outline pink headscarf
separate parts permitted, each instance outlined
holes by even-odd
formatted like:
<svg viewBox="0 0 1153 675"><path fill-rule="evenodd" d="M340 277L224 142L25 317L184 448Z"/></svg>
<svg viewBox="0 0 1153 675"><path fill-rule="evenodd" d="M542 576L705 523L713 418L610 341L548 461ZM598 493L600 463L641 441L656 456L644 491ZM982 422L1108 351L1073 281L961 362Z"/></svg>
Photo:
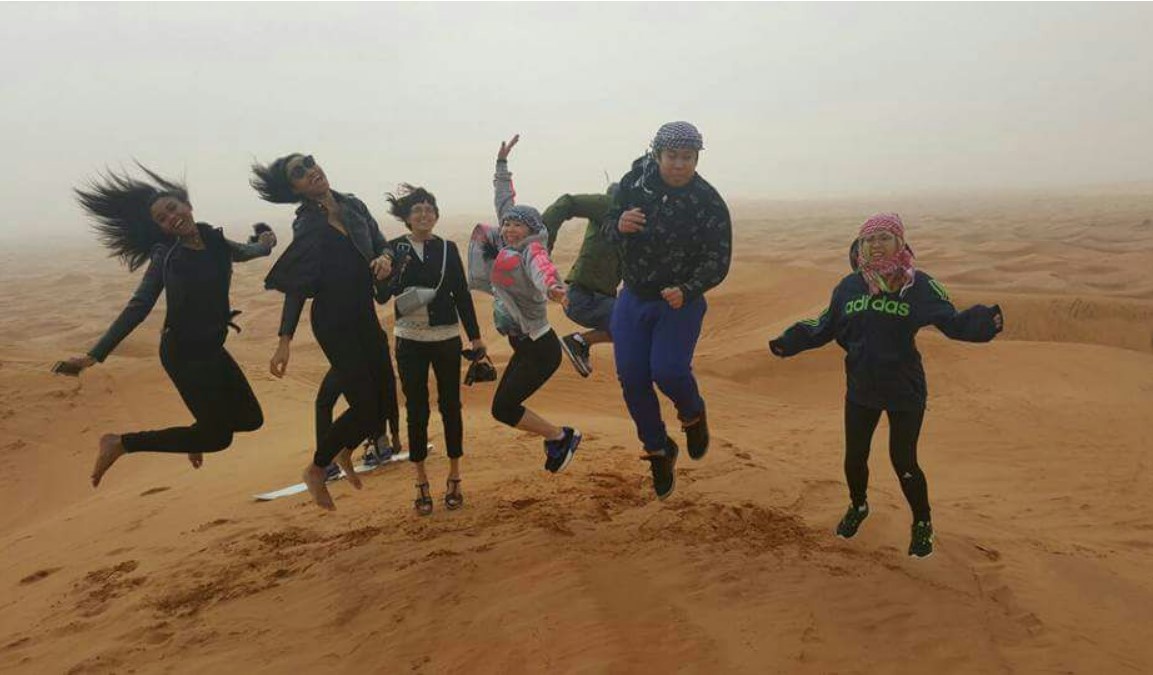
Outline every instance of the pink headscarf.
<svg viewBox="0 0 1153 675"><path fill-rule="evenodd" d="M878 213L867 220L861 227L859 232L858 259L859 269L868 285L871 295L879 294L882 290L882 279L888 279L897 275L904 276L904 282L899 290L902 294L915 280L914 256L906 246L904 225L897 213ZM868 255L867 248L863 240L866 236L886 230L897 238L897 251L892 255L875 260Z"/></svg>

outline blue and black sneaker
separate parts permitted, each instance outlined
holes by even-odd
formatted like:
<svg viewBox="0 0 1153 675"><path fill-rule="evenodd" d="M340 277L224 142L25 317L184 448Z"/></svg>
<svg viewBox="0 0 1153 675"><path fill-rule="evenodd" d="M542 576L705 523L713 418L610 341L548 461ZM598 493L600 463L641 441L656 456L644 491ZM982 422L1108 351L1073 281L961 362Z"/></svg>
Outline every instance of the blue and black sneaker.
<svg viewBox="0 0 1153 675"><path fill-rule="evenodd" d="M909 556L921 559L929 557L933 552L934 532L930 521L918 521L913 524L911 534L911 540L908 552Z"/></svg>
<svg viewBox="0 0 1153 675"><path fill-rule="evenodd" d="M571 461L581 441L582 437L580 431L569 427L562 427L563 435L561 439L554 441L545 440L544 444L546 455L545 469L553 474L565 469Z"/></svg>
<svg viewBox="0 0 1153 675"><path fill-rule="evenodd" d="M855 536L860 526L869 514L869 508L867 503L857 506L851 504L835 530L837 536L844 539L850 539Z"/></svg>
<svg viewBox="0 0 1153 675"><path fill-rule="evenodd" d="M365 452L362 459L364 466L371 468L375 468L389 461L393 454L393 449L388 445L383 436L374 441L366 444Z"/></svg>
<svg viewBox="0 0 1153 675"><path fill-rule="evenodd" d="M326 482L330 482L341 478L342 473L335 461L327 466L326 471Z"/></svg>

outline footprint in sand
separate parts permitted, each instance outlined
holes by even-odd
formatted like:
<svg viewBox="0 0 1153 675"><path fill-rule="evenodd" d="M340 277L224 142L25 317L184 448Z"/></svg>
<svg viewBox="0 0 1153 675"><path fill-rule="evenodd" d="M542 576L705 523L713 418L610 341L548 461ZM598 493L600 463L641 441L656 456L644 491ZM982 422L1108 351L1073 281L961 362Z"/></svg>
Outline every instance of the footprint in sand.
<svg viewBox="0 0 1153 675"><path fill-rule="evenodd" d="M157 487L151 488L141 493L140 496L146 496L163 492L170 490L171 488L167 486Z"/></svg>
<svg viewBox="0 0 1153 675"><path fill-rule="evenodd" d="M31 584L39 581L62 569L61 567L56 567L54 568L48 568L37 571L23 578L19 582L19 584L24 585Z"/></svg>

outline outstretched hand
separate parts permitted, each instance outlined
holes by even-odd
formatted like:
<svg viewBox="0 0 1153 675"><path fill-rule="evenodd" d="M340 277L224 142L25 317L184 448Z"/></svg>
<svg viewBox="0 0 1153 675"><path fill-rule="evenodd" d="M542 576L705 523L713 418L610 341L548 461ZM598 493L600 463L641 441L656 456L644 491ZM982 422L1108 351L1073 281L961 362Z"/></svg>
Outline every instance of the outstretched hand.
<svg viewBox="0 0 1153 675"><path fill-rule="evenodd" d="M82 371L95 364L96 360L92 357L87 355L70 358L64 361L59 362L53 367L53 372L66 375L78 376Z"/></svg>
<svg viewBox="0 0 1153 675"><path fill-rule="evenodd" d="M509 141L505 142L502 141L497 157L498 161L502 161L507 160L508 155L510 154L513 148L519 142L519 134L515 134Z"/></svg>
<svg viewBox="0 0 1153 675"><path fill-rule="evenodd" d="M785 358L784 349L780 342L778 337L778 339L770 340L769 345L770 352L774 355L781 358Z"/></svg>

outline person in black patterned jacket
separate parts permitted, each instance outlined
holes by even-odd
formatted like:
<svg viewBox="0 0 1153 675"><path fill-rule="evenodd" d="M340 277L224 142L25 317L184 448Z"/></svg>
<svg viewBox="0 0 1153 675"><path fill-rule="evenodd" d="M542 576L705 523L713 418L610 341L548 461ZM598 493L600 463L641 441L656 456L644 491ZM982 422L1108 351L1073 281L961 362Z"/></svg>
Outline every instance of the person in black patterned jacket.
<svg viewBox="0 0 1153 675"><path fill-rule="evenodd" d="M689 122L672 122L661 126L653 140L651 152L633 162L632 168L620 181L620 189L603 223L603 232L620 247L624 283L611 319L616 366L624 397L651 467L656 495L665 500L674 490L678 445L667 435L653 383L675 403L691 459L701 459L708 450L709 436L704 402L692 372L691 363L707 307L704 294L724 281L730 266L732 233L728 208L720 194L695 171L703 141L699 131Z"/></svg>

